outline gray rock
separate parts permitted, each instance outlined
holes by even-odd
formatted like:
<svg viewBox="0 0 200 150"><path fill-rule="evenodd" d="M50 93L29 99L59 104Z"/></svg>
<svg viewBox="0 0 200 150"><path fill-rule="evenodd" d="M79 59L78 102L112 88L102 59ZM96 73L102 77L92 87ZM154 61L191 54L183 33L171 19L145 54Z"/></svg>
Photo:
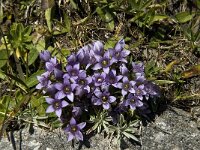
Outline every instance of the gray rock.
<svg viewBox="0 0 200 150"><path fill-rule="evenodd" d="M81 146L77 143L74 143L74 147L72 147L72 144L67 142L67 137L60 128L52 132L47 131L37 127L35 127L35 133L29 136L27 129L23 129L21 133L22 136L21 147L22 150L73 150L77 149L88 150L114 150L118 149L133 150L131 149L140 150L199 150L200 146L200 132L197 127L196 122L191 118L189 113L179 109L173 108L175 110L169 110L164 111L162 115L158 116L155 120L155 122L149 123L146 127L142 127L141 137L140 138L142 146L136 144L132 144L129 140L123 141L120 149L119 144L114 142L113 140L103 136L103 134L97 134L93 136L87 141L83 142ZM13 150L12 145L5 136L0 143L0 150ZM15 132L14 135L17 149L20 149L20 132Z"/></svg>

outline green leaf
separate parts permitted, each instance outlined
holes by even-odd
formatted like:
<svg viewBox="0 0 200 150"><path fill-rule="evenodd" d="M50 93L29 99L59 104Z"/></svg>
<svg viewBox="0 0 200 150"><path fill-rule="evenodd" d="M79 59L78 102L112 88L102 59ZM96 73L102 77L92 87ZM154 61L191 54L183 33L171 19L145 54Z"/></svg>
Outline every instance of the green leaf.
<svg viewBox="0 0 200 150"><path fill-rule="evenodd" d="M32 31L32 27L31 26L27 26L23 31L23 36L30 36L30 35Z"/></svg>
<svg viewBox="0 0 200 150"><path fill-rule="evenodd" d="M51 15L52 13L52 8L49 8L45 10L45 17L49 31L51 32L52 30Z"/></svg>
<svg viewBox="0 0 200 150"><path fill-rule="evenodd" d="M0 24L3 20L4 15L3 10L3 6L2 5L4 4L0 3Z"/></svg>
<svg viewBox="0 0 200 150"><path fill-rule="evenodd" d="M185 23L191 20L195 14L196 13L185 12L181 12L175 15L175 16L178 22L181 23Z"/></svg>
<svg viewBox="0 0 200 150"><path fill-rule="evenodd" d="M130 133L126 132L122 132L127 138L132 139L135 141L140 142L137 137Z"/></svg>
<svg viewBox="0 0 200 150"><path fill-rule="evenodd" d="M65 28L67 32L70 32L71 30L71 21L69 16L65 13L64 14L64 18Z"/></svg>
<svg viewBox="0 0 200 150"><path fill-rule="evenodd" d="M196 65L192 67L188 70L184 71L182 74L182 78L190 78L191 77L200 75L200 64L199 64L197 65Z"/></svg>
<svg viewBox="0 0 200 150"><path fill-rule="evenodd" d="M36 85L37 84L38 84L37 76L42 75L40 74L44 73L44 70L40 70L36 72L29 77L25 82L28 87L29 88L30 88Z"/></svg>
<svg viewBox="0 0 200 150"><path fill-rule="evenodd" d="M5 65L8 60L7 51L6 49L2 49L1 51L0 49L0 68L1 68Z"/></svg>
<svg viewBox="0 0 200 150"><path fill-rule="evenodd" d="M0 102L1 102L2 105L3 103L4 109L6 109L9 104L11 100L11 97L8 95L4 95Z"/></svg>
<svg viewBox="0 0 200 150"><path fill-rule="evenodd" d="M41 106L37 107L37 111L40 116L44 116L46 113L46 111L43 105L39 105Z"/></svg>
<svg viewBox="0 0 200 150"><path fill-rule="evenodd" d="M70 3L74 9L78 9L77 4L73 1L75 0L70 0Z"/></svg>
<svg viewBox="0 0 200 150"><path fill-rule="evenodd" d="M96 10L97 14L101 17L101 19L105 21L105 14L101 8L99 7L97 7Z"/></svg>
<svg viewBox="0 0 200 150"><path fill-rule="evenodd" d="M31 106L35 108L40 106L42 103L43 101L44 103L44 97L42 96L38 97L40 98L33 96L31 98L30 104L31 102Z"/></svg>
<svg viewBox="0 0 200 150"><path fill-rule="evenodd" d="M107 29L111 31L115 30L114 29L114 21L112 16L108 11L105 15L105 20L107 24L106 25Z"/></svg>
<svg viewBox="0 0 200 150"><path fill-rule="evenodd" d="M28 54L28 65L30 65L34 63L37 58L39 54L39 53L36 48L32 46L29 53ZM29 48L30 48L30 47L29 46Z"/></svg>
<svg viewBox="0 0 200 150"><path fill-rule="evenodd" d="M1 69L0 71L0 79L4 79L3 80L7 77L6 76L2 71Z"/></svg>
<svg viewBox="0 0 200 150"><path fill-rule="evenodd" d="M160 85L167 84L175 84L176 82L175 81L167 80L155 80L154 82Z"/></svg>
<svg viewBox="0 0 200 150"><path fill-rule="evenodd" d="M41 38L36 44L35 46L38 52L40 52L45 49L45 39L43 38Z"/></svg>
<svg viewBox="0 0 200 150"><path fill-rule="evenodd" d="M168 16L166 15L161 15L155 14L157 15L154 15L152 22L161 21L168 18Z"/></svg>

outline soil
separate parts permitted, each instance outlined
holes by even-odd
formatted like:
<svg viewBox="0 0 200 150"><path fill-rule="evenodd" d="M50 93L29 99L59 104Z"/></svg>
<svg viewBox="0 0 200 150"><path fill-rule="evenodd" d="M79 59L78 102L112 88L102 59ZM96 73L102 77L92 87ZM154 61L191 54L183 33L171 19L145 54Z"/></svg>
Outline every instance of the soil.
<svg viewBox="0 0 200 150"><path fill-rule="evenodd" d="M67 142L67 137L60 128L52 132L46 131L38 127L34 127L34 132L31 136L25 127L22 131L17 131L13 133L16 145L16 149L29 150L73 150L77 149L88 150L115 150L119 149L132 150L132 149L139 150L145 150L149 149L154 150L199 150L200 146L200 122L199 118L200 114L200 107L195 107L191 113L185 111L181 109L174 107L169 106L161 115L157 116L153 122L149 123L145 126L141 126L141 134L140 139L141 145L133 143L128 140L124 141L120 146L111 139L109 139L101 134L97 134L93 136L86 141L82 142L81 144L77 143L72 144L71 142ZM11 143L7 138L12 136L8 136L3 138L0 144L0 150L13 150L13 147Z"/></svg>

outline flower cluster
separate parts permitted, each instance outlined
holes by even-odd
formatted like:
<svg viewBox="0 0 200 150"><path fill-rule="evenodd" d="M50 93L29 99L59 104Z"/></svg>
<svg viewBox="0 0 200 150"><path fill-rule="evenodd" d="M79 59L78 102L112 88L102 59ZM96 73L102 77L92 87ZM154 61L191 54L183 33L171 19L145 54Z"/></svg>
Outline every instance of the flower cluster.
<svg viewBox="0 0 200 150"><path fill-rule="evenodd" d="M115 47L104 51L104 45L99 41L92 43L81 48L77 53L73 53L67 57L67 66L61 63L54 57L52 57L49 51L44 51L40 53L40 58L45 64L45 70L47 71L38 77L39 84L35 87L38 89L42 89L43 93L49 97L46 97L46 101L49 105L46 111L47 113L54 112L60 119L64 123L68 124L64 130L65 130L68 135L68 141L69 141L75 138L78 140L83 140L83 136L81 130L86 126L85 122L77 124L76 121L81 120L82 115L85 114L89 115L92 109L96 108L110 112L121 109L129 111L129 109L134 110L137 108L143 107L144 101L149 99L150 96L155 96L159 94L155 87L155 84L146 80L144 72L144 67L143 63L129 62L128 58L130 51L125 49L125 41L122 39L116 43Z"/></svg>

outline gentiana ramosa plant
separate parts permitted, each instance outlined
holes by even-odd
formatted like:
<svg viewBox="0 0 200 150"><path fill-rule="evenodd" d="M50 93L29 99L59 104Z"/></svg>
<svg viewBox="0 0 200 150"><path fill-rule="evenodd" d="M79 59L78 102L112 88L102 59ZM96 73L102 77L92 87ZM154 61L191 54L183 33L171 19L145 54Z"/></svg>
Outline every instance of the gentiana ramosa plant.
<svg viewBox="0 0 200 150"><path fill-rule="evenodd" d="M103 125L112 126L116 125L119 121L119 116L123 115L128 118L131 112L138 110L142 110L144 111L147 106L147 101L151 101L151 97L159 96L159 92L158 88L154 83L147 80L144 73L144 66L142 62L130 62L130 51L125 49L125 44L124 39L120 39L114 47L104 50L104 46L100 40L85 46L78 50L78 52L74 53L67 57L67 64L58 61L56 57L52 57L49 51L45 50L40 53L40 58L44 63L46 72L37 77L39 83L35 88L42 90L42 92L45 96L48 106L45 113L50 113L54 112L58 118L64 125L63 129L68 135L68 141L71 141L72 139L83 140L84 131L85 130L91 127L91 118L95 116L101 116L101 113L112 119ZM124 118L127 122L128 119ZM96 127L91 129L97 129Z"/></svg>

